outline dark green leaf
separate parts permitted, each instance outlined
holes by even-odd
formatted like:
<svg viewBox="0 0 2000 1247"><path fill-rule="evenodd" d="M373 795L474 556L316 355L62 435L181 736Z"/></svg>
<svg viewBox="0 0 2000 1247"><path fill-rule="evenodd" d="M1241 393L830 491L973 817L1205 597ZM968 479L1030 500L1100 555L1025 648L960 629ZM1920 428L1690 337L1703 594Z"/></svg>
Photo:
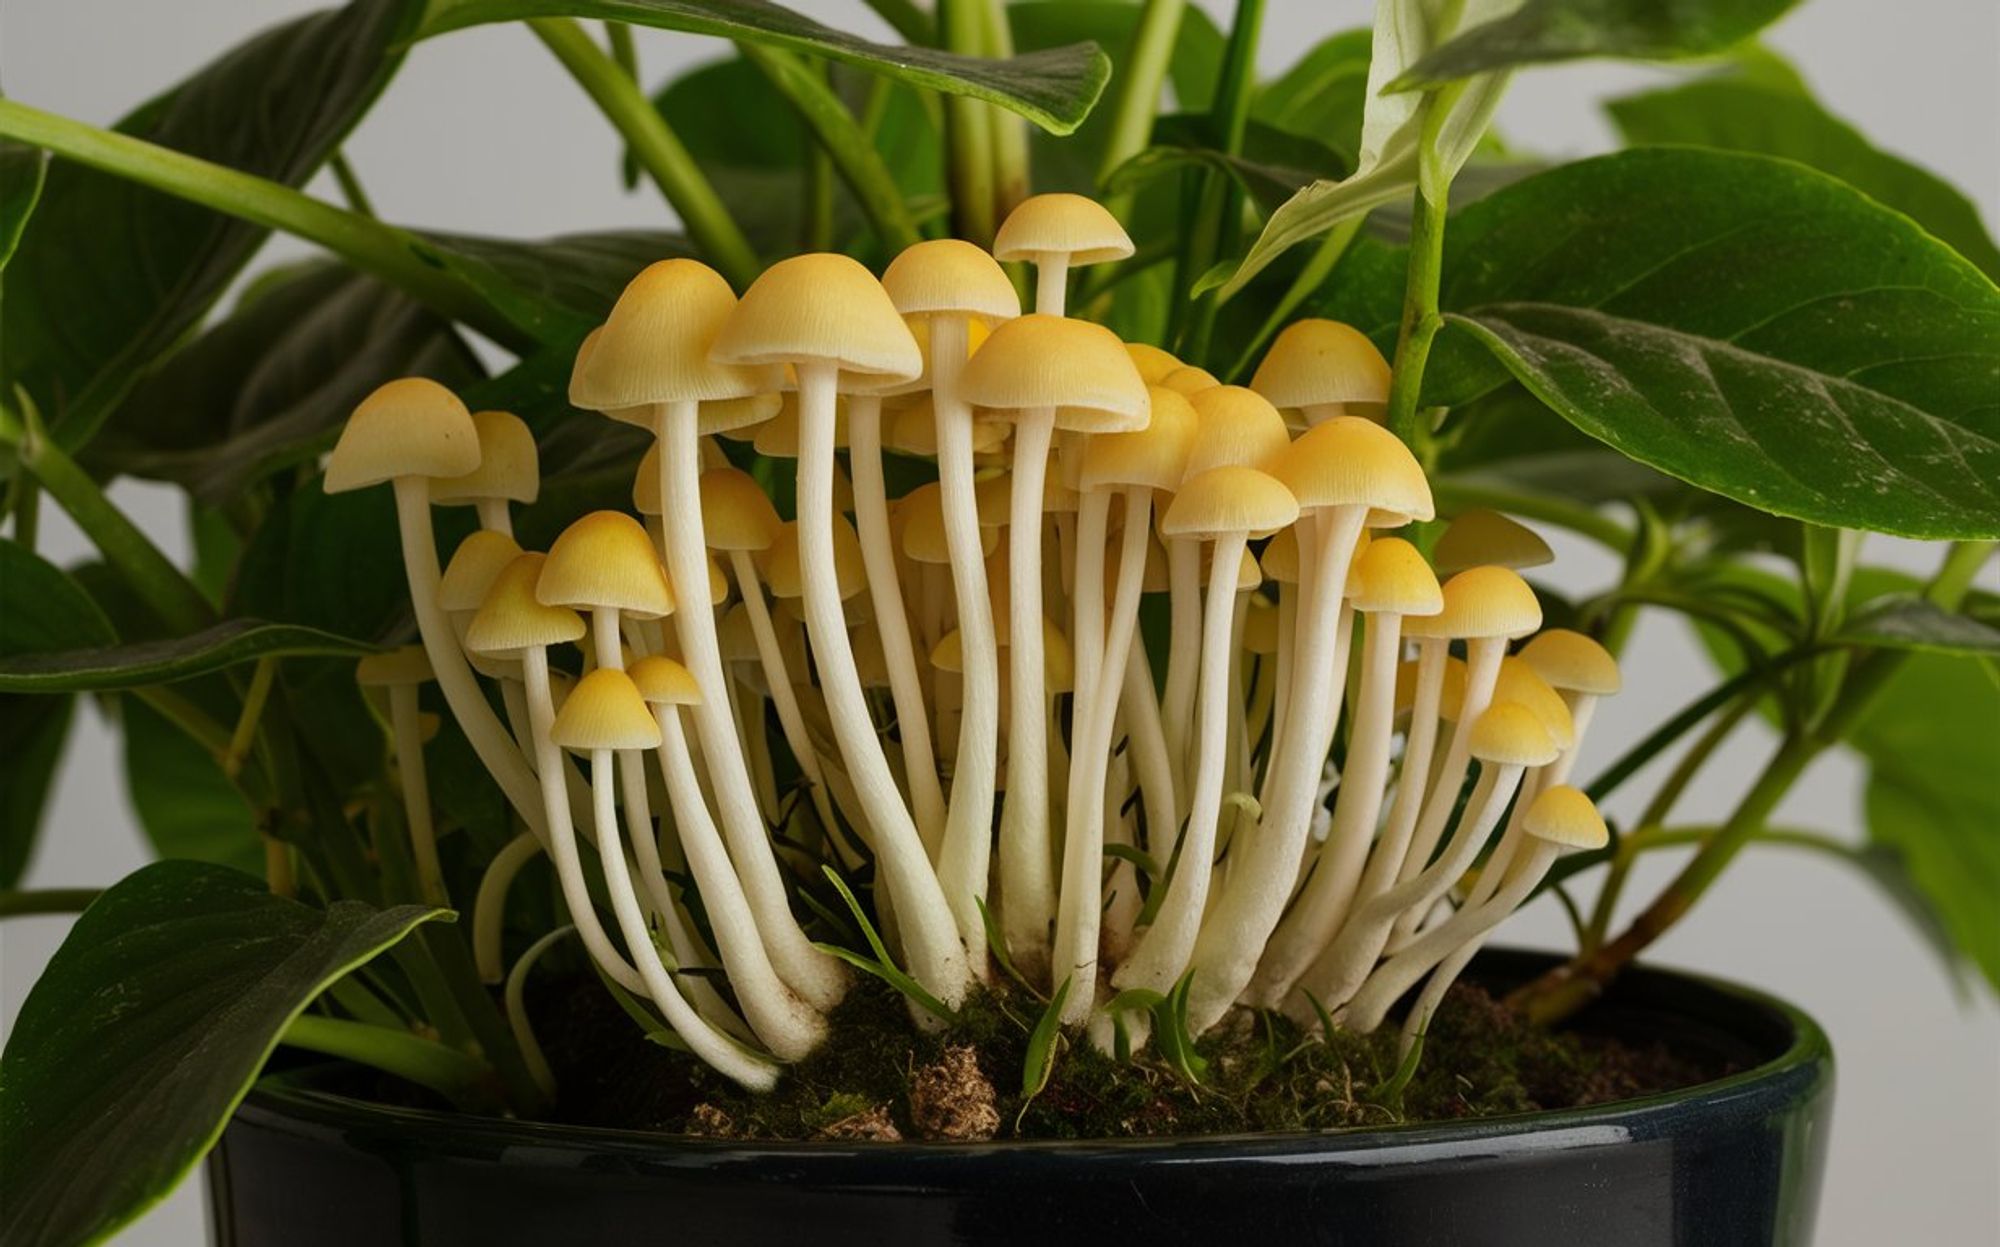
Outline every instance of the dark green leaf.
<svg viewBox="0 0 2000 1247"><path fill-rule="evenodd" d="M0 658L0 691L36 693L115 690L187 679L268 657L358 655L373 651L372 645L317 629L237 617L185 636L166 640L33 653Z"/></svg>
<svg viewBox="0 0 2000 1247"><path fill-rule="evenodd" d="M533 241L440 233L423 233L422 239L471 271L474 267L499 280L522 301L541 310L537 340L556 343L573 328L578 334L602 322L626 284L646 265L662 259L695 255L684 237L664 231L628 230L566 235Z"/></svg>
<svg viewBox="0 0 2000 1247"><path fill-rule="evenodd" d="M881 45L841 32L767 0L433 0L418 37L480 24L526 18L563 16L606 20L768 44L854 64L919 87L985 100L1022 114L1053 133L1068 134L1082 121L1100 94L1110 72L1109 60L1094 45L1082 44L1000 60L963 57L929 48Z"/></svg>
<svg viewBox="0 0 2000 1247"><path fill-rule="evenodd" d="M197 324L267 235L265 230L73 163L58 161L49 170L41 208L29 224L9 274L4 320L7 377L26 383L57 435L74 447L87 440L140 372ZM394 50L418 7L407 0L358 0L344 8L312 14L271 29L238 47L122 120L121 132L289 185L300 185L318 168L376 97L400 59Z"/></svg>
<svg viewBox="0 0 2000 1247"><path fill-rule="evenodd" d="M4 270L13 255L44 188L48 163L48 154L40 149L28 148L12 143L0 144L0 272Z"/></svg>
<svg viewBox="0 0 2000 1247"><path fill-rule="evenodd" d="M1155 129L1154 144L1131 158L1105 178L1105 190L1128 191L1190 167L1214 168L1233 178L1264 212L1274 211L1300 189L1319 178L1338 177L1346 170L1342 156L1322 144L1256 122L1247 125L1243 153L1236 156L1204 144L1195 119L1180 116L1161 118Z"/></svg>
<svg viewBox="0 0 2000 1247"><path fill-rule="evenodd" d="M1839 641L1868 646L1959 654L2000 655L2000 630L1962 614L1946 611L1919 596L1898 594L1862 605L1841 631Z"/></svg>
<svg viewBox="0 0 2000 1247"><path fill-rule="evenodd" d="M1696 145L1782 157L1804 163L1842 180L1881 204L1904 213L1996 280L2000 280L2000 252L1985 229L1976 206L1964 194L1930 172L1873 146L1863 135L1798 90L1758 84L1739 77L1715 77L1667 90L1626 96L1606 106L1628 143Z"/></svg>
<svg viewBox="0 0 2000 1247"><path fill-rule="evenodd" d="M1259 88L1252 102L1252 118L1293 134L1311 136L1341 154L1351 168L1359 149L1362 114L1366 101L1366 83L1371 57L1372 31L1362 28L1331 35L1312 48L1280 76Z"/></svg>
<svg viewBox="0 0 2000 1247"><path fill-rule="evenodd" d="M253 873L262 870L263 854L252 810L207 751L137 698L124 698L120 708L120 731L127 793L144 834L159 857L203 861Z"/></svg>
<svg viewBox="0 0 2000 1247"><path fill-rule="evenodd" d="M349 900L322 912L273 895L254 877L210 864L178 861L149 865L109 890L83 914L29 995L0 1060L0 1239L16 1247L62 1247L107 1236L169 1192L212 1144L287 1025L331 982L400 940L414 927L445 912L409 906L383 911Z"/></svg>
<svg viewBox="0 0 2000 1247"><path fill-rule="evenodd" d="M1792 8L1795 0L1528 0L1512 13L1460 33L1420 59L1386 88L1393 91L1433 86L1484 71L1590 57L1669 59L1717 53L1752 35Z"/></svg>
<svg viewBox="0 0 2000 1247"><path fill-rule="evenodd" d="M2000 292L1981 273L1907 220L1820 173L1770 158L1690 149L1647 149L1576 163L1525 180L1466 209L1448 232L1444 306L1539 398L1590 435L1657 469L1762 510L1826 524L1922 537L2000 536Z"/></svg>

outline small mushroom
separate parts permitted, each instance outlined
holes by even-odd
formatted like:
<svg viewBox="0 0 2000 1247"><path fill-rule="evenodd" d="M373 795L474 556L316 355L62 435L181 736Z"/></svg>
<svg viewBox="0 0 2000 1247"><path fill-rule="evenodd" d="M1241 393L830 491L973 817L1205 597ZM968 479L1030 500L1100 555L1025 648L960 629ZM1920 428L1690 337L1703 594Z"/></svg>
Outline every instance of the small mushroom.
<svg viewBox="0 0 2000 1247"><path fill-rule="evenodd" d="M1391 385L1391 367L1370 339L1352 326L1330 320L1309 318L1294 322L1278 335L1251 380L1251 387L1281 408L1298 410L1309 428L1341 414L1366 418L1379 424L1384 418Z"/></svg>
<svg viewBox="0 0 2000 1247"><path fill-rule="evenodd" d="M1037 267L1035 312L1057 317L1065 315L1067 279L1070 268L1125 259L1133 255L1134 245L1114 216L1096 201L1071 193L1044 193L1021 201L1001 224L994 237L993 255L1002 262L1025 261Z"/></svg>
<svg viewBox="0 0 2000 1247"><path fill-rule="evenodd" d="M483 530L512 538L513 530L509 503L533 504L539 494L538 452L532 432L519 417L503 411L479 411L471 414L480 448L479 466L464 476L434 480L431 485L431 501L438 505L474 504Z"/></svg>

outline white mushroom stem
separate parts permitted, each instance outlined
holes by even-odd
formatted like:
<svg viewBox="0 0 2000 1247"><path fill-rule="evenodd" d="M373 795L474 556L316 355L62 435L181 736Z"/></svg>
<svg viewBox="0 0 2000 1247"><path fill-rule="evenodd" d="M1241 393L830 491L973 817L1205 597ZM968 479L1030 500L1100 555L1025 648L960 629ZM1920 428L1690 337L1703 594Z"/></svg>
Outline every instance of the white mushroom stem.
<svg viewBox="0 0 2000 1247"><path fill-rule="evenodd" d="M1069 254L1064 252L1038 252L1034 257L1036 272L1036 290L1035 309L1037 313L1061 317L1066 314L1066 290L1070 264Z"/></svg>
<svg viewBox="0 0 2000 1247"><path fill-rule="evenodd" d="M1055 410L1046 408L1022 412L1015 427L1010 505L1009 686L1011 708L1007 736L1007 784L1001 815L998 870L1003 935L1014 961L1032 978L1048 965L1050 930L1057 904L1052 865L1048 772L1048 735L1044 707L1046 678L1043 637L1042 500Z"/></svg>
<svg viewBox="0 0 2000 1247"><path fill-rule="evenodd" d="M479 498L476 502L476 510L479 522L483 529L513 538L514 532L508 500L500 497Z"/></svg>
<svg viewBox="0 0 2000 1247"><path fill-rule="evenodd" d="M1304 891L1278 926L1264 954L1249 994L1251 1002L1269 1007L1281 1001L1296 978L1334 935L1352 900L1382 806L1393 735L1395 687L1401 647L1401 614L1381 612L1365 616L1361 682L1354 711L1353 727L1330 829Z"/></svg>
<svg viewBox="0 0 2000 1247"><path fill-rule="evenodd" d="M1064 1004L1063 1022L1074 1025L1087 1021L1094 1001L1102 919L1107 776L1119 697L1136 622L1146 554L1151 504L1150 489L1125 490L1126 509L1108 634L1103 626L1102 557L1105 545L1103 526L1109 491L1085 493L1080 521L1079 582L1075 600L1078 635L1076 652L1091 651L1089 667L1078 664L1072 728L1073 743L1063 857L1063 875L1054 948L1053 981L1074 976L1074 985ZM1092 628L1102 640L1101 650L1089 640Z"/></svg>
<svg viewBox="0 0 2000 1247"><path fill-rule="evenodd" d="M1188 794L1187 778L1189 769L1188 736L1192 723L1195 685L1199 665L1202 603L1200 588L1200 542L1189 538L1167 538L1170 606L1169 650L1164 685L1161 695L1165 739L1174 774L1177 794L1184 803ZM1185 817L1185 805L1178 814Z"/></svg>
<svg viewBox="0 0 2000 1247"><path fill-rule="evenodd" d="M1144 988L1165 993L1186 970L1208 899L1221 803L1230 698L1232 624L1235 614L1235 586L1246 541L1241 533L1224 535L1215 539L1203 616L1203 629L1196 708L1195 766L1187 820L1163 904L1131 956L1113 978L1119 989Z"/></svg>
<svg viewBox="0 0 2000 1247"><path fill-rule="evenodd" d="M506 973L503 945L505 910L509 890L523 867L544 851L542 841L532 834L524 832L508 842L492 859L482 877L475 899L473 911L473 944L476 964L482 981L489 984L501 983Z"/></svg>
<svg viewBox="0 0 2000 1247"><path fill-rule="evenodd" d="M1293 652L1295 644L1299 594L1297 585L1284 585L1279 590L1277 629L1277 651L1274 664L1275 687L1270 724L1270 737L1266 750L1266 767L1259 793L1260 804L1269 803L1275 770L1271 764L1280 751L1284 724L1288 714L1291 695Z"/></svg>
<svg viewBox="0 0 2000 1247"><path fill-rule="evenodd" d="M765 679L786 742L809 785L811 798L824 826L833 825L833 811L825 784L819 756L808 734L793 685L752 558L743 550L729 551L730 563L751 627Z"/></svg>
<svg viewBox="0 0 2000 1247"><path fill-rule="evenodd" d="M519 681L512 679L500 679L499 683L502 697L503 709L508 729L532 768L534 763L532 752L532 735L530 730L526 696Z"/></svg>
<svg viewBox="0 0 2000 1247"><path fill-rule="evenodd" d="M1390 813L1370 855L1352 905L1359 906L1393 885L1400 875L1407 848L1423 806L1439 722L1438 712L1448 656L1448 643L1439 637L1420 640L1417 674L1403 756Z"/></svg>
<svg viewBox="0 0 2000 1247"><path fill-rule="evenodd" d="M624 851L619 842L618 821L614 798L614 751L596 748L590 755L596 826L606 890L626 943L633 953L646 993L662 1011L667 1023L700 1059L750 1090L767 1090L776 1084L777 1067L749 1052L705 1021L679 991L661 957L628 874ZM634 750L628 764L640 756Z"/></svg>
<svg viewBox="0 0 2000 1247"><path fill-rule="evenodd" d="M945 835L936 867L939 880L968 950L984 950L986 942L979 904L987 895L996 786L1000 694L996 635L985 573L983 537L979 526L974 476L972 410L959 395L959 382L967 352L967 324L960 316L930 317L933 400L942 509L962 653L962 700ZM974 964L984 964L985 957L974 955Z"/></svg>
<svg viewBox="0 0 2000 1247"><path fill-rule="evenodd" d="M1461 877L1477 855L1516 789L1524 768L1517 765L1482 763L1478 780L1447 849L1434 864L1357 908L1331 945L1312 964L1298 981L1329 1010L1345 1003L1361 985L1384 948L1399 917L1411 912L1423 913ZM1286 1010L1296 1018L1313 1016L1306 1000L1294 998L1286 1000Z"/></svg>
<svg viewBox="0 0 2000 1247"><path fill-rule="evenodd" d="M1297 625L1296 686L1282 733L1283 751L1272 759L1271 800L1207 923L1194 961L1195 977L1188 995L1188 1022L1197 1035L1218 1021L1250 981L1268 941L1289 900L1315 808L1323 764L1330 750L1345 691L1345 662L1351 628L1344 593L1348 569L1368 509L1363 505L1333 507L1301 520L1301 528L1318 528L1311 543L1301 538L1302 557L1309 548L1313 557L1301 565L1302 616Z"/></svg>
<svg viewBox="0 0 2000 1247"><path fill-rule="evenodd" d="M954 919L874 729L852 651L835 570L833 498L834 440L838 369L831 361L810 361L797 364L799 391L798 535L807 626L835 738L869 827L871 842L898 919L911 975L941 1000L953 1007L964 998L972 973Z"/></svg>
<svg viewBox="0 0 2000 1247"><path fill-rule="evenodd" d="M570 915L592 959L620 986L637 993L647 990L643 979L609 939L600 922L586 882L562 775L560 751L549 736L555 713L550 688L546 649L537 645L523 651L522 658L543 799L542 813L548 833L550 851Z"/></svg>
<svg viewBox="0 0 2000 1247"><path fill-rule="evenodd" d="M1144 847L1162 867L1171 853L1178 833L1176 796L1155 686L1143 638L1135 632L1127 657L1122 702L1134 766L1138 780L1147 827Z"/></svg>
<svg viewBox="0 0 2000 1247"><path fill-rule="evenodd" d="M533 832L546 838L550 826L538 790L536 775L486 700L439 602L441 574L431 520L428 481L419 477L397 477L393 484L406 577L421 639L438 684L452 714L484 767L492 774L507 800Z"/></svg>
<svg viewBox="0 0 2000 1247"><path fill-rule="evenodd" d="M849 404L849 461L856 506L856 526L892 696L913 817L929 853L934 856L944 834L946 808L933 748L926 704L914 655L893 541L890 534L881 451L881 398L874 395L854 395Z"/></svg>
<svg viewBox="0 0 2000 1247"><path fill-rule="evenodd" d="M719 652L713 613L707 602L708 569L699 491L701 452L698 431L698 403L689 401L663 404L656 415L667 569L683 605L673 615L683 658L703 698L694 708L695 724L729 850L771 962L782 979L817 1009L831 1008L844 994L848 976L837 961L814 947L797 922L761 816L738 735Z"/></svg>
<svg viewBox="0 0 2000 1247"><path fill-rule="evenodd" d="M391 721L391 733L420 897L428 904L449 907L449 901L437 848L422 741L417 684L393 684L387 690Z"/></svg>

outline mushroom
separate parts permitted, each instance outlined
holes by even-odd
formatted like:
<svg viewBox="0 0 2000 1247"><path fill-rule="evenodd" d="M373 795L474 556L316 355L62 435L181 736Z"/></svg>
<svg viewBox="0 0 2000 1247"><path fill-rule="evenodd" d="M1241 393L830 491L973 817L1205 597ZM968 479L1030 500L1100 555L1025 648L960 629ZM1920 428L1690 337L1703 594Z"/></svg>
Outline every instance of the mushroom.
<svg viewBox="0 0 2000 1247"><path fill-rule="evenodd" d="M537 581L536 596L543 604L590 612L592 655L598 668L624 669L620 624L621 615L653 620L673 613L676 601L650 539L637 521L617 511L594 511L575 521L553 543Z"/></svg>
<svg viewBox="0 0 2000 1247"><path fill-rule="evenodd" d="M1051 868L1052 846L1048 809L1049 740L1040 717L1024 709L1041 704L1044 661L1039 645L1044 595L1040 524L1051 436L1057 425L1079 432L1127 431L1145 424L1150 410L1148 393L1122 343L1107 329L1085 322L1036 313L1000 325L969 361L962 378L965 399L1015 420L1010 502L1011 635L1009 683L1014 707L1007 740L1008 782L1001 818L999 879L1002 929L1012 956L1032 974L1046 965L1057 900Z"/></svg>
<svg viewBox="0 0 2000 1247"><path fill-rule="evenodd" d="M521 869L543 852L542 842L531 833L523 832L511 840L496 853L482 875L473 906L473 946L476 966L482 982L497 985L506 978L507 970L504 959L504 926L507 896Z"/></svg>
<svg viewBox="0 0 2000 1247"><path fill-rule="evenodd" d="M1361 417L1380 423L1384 419L1391 383L1391 367L1370 339L1352 326L1325 319L1300 319L1279 333L1251 380L1251 387L1282 409L1298 409L1309 428L1340 414Z"/></svg>
<svg viewBox="0 0 2000 1247"><path fill-rule="evenodd" d="M434 480L431 484L431 501L437 505L474 504L483 530L512 538L513 532L509 503L533 504L539 493L538 451L532 432L520 418L503 411L479 411L471 414L480 450L479 465L464 476Z"/></svg>
<svg viewBox="0 0 2000 1247"><path fill-rule="evenodd" d="M1150 386L1159 385L1167 375L1183 366L1181 361L1169 352L1159 347L1143 343L1127 342L1126 349L1141 377Z"/></svg>
<svg viewBox="0 0 2000 1247"><path fill-rule="evenodd" d="M392 483L407 581L421 639L447 704L478 757L531 830L546 835L534 773L484 697L438 599L442 579L429 506L430 480L464 476L478 467L478 434L467 409L448 389L424 378L405 378L378 387L353 411L327 462L323 488L330 495L388 482Z"/></svg>
<svg viewBox="0 0 2000 1247"><path fill-rule="evenodd" d="M1036 313L1059 317L1065 315L1067 279L1070 268L1130 258L1134 245L1114 216L1102 205L1086 197L1069 193L1045 193L1022 200L1000 225L993 239L993 255L1002 262L1030 262L1036 267Z"/></svg>
<svg viewBox="0 0 2000 1247"><path fill-rule="evenodd" d="M418 689L433 678L430 664L421 646L407 646L362 658L356 666L356 679L363 687L384 689L388 703L392 739L421 899L430 905L450 905L437 850L422 744Z"/></svg>
<svg viewBox="0 0 2000 1247"><path fill-rule="evenodd" d="M865 815L901 931L912 975L948 1005L962 1000L971 974L964 944L873 726L855 665L835 577L833 484L835 404L842 384L870 388L919 375L922 359L911 334L875 278L850 257L813 253L781 261L758 277L725 323L712 351L716 360L739 365L791 364L797 375L800 442L798 473L798 527L807 628L837 743Z"/></svg>
<svg viewBox="0 0 2000 1247"><path fill-rule="evenodd" d="M1496 511L1481 508L1466 511L1455 517L1438 539L1433 550L1433 563L1439 575L1448 576L1475 566L1490 565L1519 570L1544 565L1553 560L1553 551L1537 533Z"/></svg>
<svg viewBox="0 0 2000 1247"><path fill-rule="evenodd" d="M457 548L445 568L440 584L439 603L448 616L462 650L465 631L498 573L522 551L511 536L483 528L468 535ZM533 750L527 733L525 696L521 691L518 664L467 653L467 660L476 672L499 681L509 729L524 754Z"/></svg>
<svg viewBox="0 0 2000 1247"><path fill-rule="evenodd" d="M1210 469L1183 482L1160 525L1164 534L1214 542L1206 594L1196 707L1195 763L1187 822L1174 851L1167 893L1154 922L1112 980L1119 989L1139 987L1165 992L1185 971L1207 901L1222 797L1223 755L1230 711L1231 631L1247 537L1279 530L1298 520L1298 503L1278 479L1250 467L1230 465Z"/></svg>
<svg viewBox="0 0 2000 1247"><path fill-rule="evenodd" d="M580 356L570 387L571 402L630 421L643 412L660 445L659 480L667 574L685 598L694 598L708 574L700 508L700 436L713 402L712 428L741 427L770 405L737 402L773 388L774 370L711 359L711 348L738 301L717 273L696 261L675 259L652 264L626 286L588 356ZM694 718L725 834L766 945L781 976L817 1008L831 1007L843 994L848 975L836 960L814 947L794 917L757 804L722 671L712 610L684 609L674 616L680 652L704 694Z"/></svg>

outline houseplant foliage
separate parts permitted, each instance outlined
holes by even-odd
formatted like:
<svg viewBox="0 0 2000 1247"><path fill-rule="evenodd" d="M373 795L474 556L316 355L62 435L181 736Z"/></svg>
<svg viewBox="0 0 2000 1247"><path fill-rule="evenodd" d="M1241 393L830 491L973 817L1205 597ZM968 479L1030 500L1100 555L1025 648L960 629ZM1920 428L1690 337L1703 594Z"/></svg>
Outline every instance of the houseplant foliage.
<svg viewBox="0 0 2000 1247"><path fill-rule="evenodd" d="M0 886L20 880L80 697L93 694L126 734L127 786L162 860L101 894L0 892L0 913L88 908L25 1009L0 1065L0 1171L7 1242L100 1239L168 1191L213 1139L276 1043L348 1057L429 1087L471 1110L531 1113L547 1094L518 986L555 933L572 922L611 978L671 1040L755 1086L815 1043L817 1015L857 964L950 1013L983 976L1018 975L1042 1013L1030 1018L1028 1083L1096 1021L1099 1041L1198 1076L1189 1042L1247 991L1258 1004L1301 1009L1306 995L1248 977L1287 937L1291 877L1273 902L1234 870L1217 908L1228 920L1104 986L1051 968L1095 947L1053 900L1025 918L1006 903L1098 881L1100 861L1043 843L1054 879L998 888L998 906L919 884L1005 872L1021 841L1076 820L1008 819L1007 795L1070 744L1123 723L1082 694L1121 700L1069 613L1033 642L957 635L959 674L1021 672L1059 695L1010 699L994 864L927 855L918 821L954 817L905 750L912 716L876 627L887 690L843 711L829 657L847 647L837 593L830 380L811 354L734 345L744 371L789 364L794 446L717 443L793 523L801 613L825 691L818 745L676 692L675 670L631 688L662 710L627 735L565 733L586 757L575 802L538 784L564 766L550 703L503 727L505 676L481 692L466 653L506 664L542 644L463 645L423 575L478 530L556 558L582 517L630 510L635 477L671 506L676 404L733 395L621 393L591 371L585 337L666 257L698 259L719 293L723 347L760 278L797 253L851 257L817 275L828 286L946 237L1013 255L997 232L1031 191L1100 197L1130 254L1007 290L1248 387L1296 322L1339 323L1394 363L1352 410L1299 413L1404 458L1424 494L1402 536L1443 567L1445 520L1500 511L1602 545L1622 561L1617 581L1576 602L1540 593L1539 615L1616 653L1642 610L1681 613L1710 643L1717 683L1602 772L1576 778L1599 801L1671 750L1678 761L1608 844L1545 864L1576 920L1579 948L1514 1002L1543 1023L1584 1006L1754 843L1837 855L1882 882L1955 969L2000 984L1996 810L1981 743L2000 733L2000 604L1971 584L2000 536L2000 255L1964 198L1820 109L1800 76L1746 42L1787 4L1386 0L1372 29L1333 34L1269 81L1253 71L1263 3L1241 4L1228 31L1175 2L873 5L905 43L885 48L767 5L724 0L361 0L266 31L104 131L0 99L0 445L5 445L8 539L0 543ZM520 20L626 142L626 178L652 183L685 230L521 241L419 233L377 219L339 150L416 40ZM786 808L753 811L782 853L748 884L742 908L789 915L794 935L761 1016L715 905L621 881L625 854L558 857L568 912L508 880L572 813L585 839L615 843L645 775L616 793L612 753L667 746L684 712L710 762L726 740L828 765ZM321 472L351 412L512 412L534 443L540 467L516 508L499 492L431 508L424 488L353 489L367 477L460 476L416 469ZM1610 102L1629 150L1561 166L1492 134L1493 109L1517 68L1578 56L1699 58L1677 85ZM1478 787L1383 912L1322 977L1352 993L1404 919L1485 856L1464 908L1506 891L1508 829L1537 808ZM1247 638L1233 583L1209 621L1182 592L1149 593L1132 652L1158 659L1176 734L1215 728L1226 742L1262 714L1253 677L1228 715L1176 680L1212 668L1210 637ZM1106 922L1195 937L1202 899L1175 895L1171 836L1115 844ZM1808 765L1830 749L1869 765L1864 841L1770 825L1771 812ZM1719 826L1676 819L1676 801L1745 719L1762 716L1780 741ZM187 491L197 558L177 567L105 499L119 476L169 481ZM1271 800L1253 784L1200 773L1206 753L1179 738L1170 755L1212 834L1257 822ZM630 25L734 42L718 59L654 90L631 55ZM951 456L845 460L859 502L920 494ZM706 553L666 522L660 576L686 646ZM1024 431L1060 400L1000 392L1010 369L965 366L1014 425L999 453L1017 482ZM682 961L724 960L727 992L685 974L706 1027L644 1004ZM1857 564L1868 531L1940 543L1921 581ZM38 515L59 507L98 551L60 570L35 553ZM1660 847L1696 846L1656 897L1623 896L1632 861ZM1376 695L1338 728L1321 703L1316 720L1346 767L1364 764ZM219 306L276 229L325 254L256 275ZM616 674L619 604L587 593L597 672ZM1173 380L1114 350L1123 391L1158 412ZM1295 522L1275 514L1182 530L1234 548ZM1543 744L1478 754L1481 781L1547 764ZM1119 583L1118 533L1075 545L1105 590ZM903 819L920 851L899 855L841 828ZM1343 842L1296 818L1286 867ZM982 322L987 343L1048 325L1012 312ZM331 164L344 203L296 188ZM1099 761L1144 799L1137 756ZM728 551L724 590L749 606L744 566ZM1470 668L1506 646L1455 633ZM1294 812L1342 818L1315 784ZM1051 649L1071 651L1068 681L1047 679Z"/></svg>

